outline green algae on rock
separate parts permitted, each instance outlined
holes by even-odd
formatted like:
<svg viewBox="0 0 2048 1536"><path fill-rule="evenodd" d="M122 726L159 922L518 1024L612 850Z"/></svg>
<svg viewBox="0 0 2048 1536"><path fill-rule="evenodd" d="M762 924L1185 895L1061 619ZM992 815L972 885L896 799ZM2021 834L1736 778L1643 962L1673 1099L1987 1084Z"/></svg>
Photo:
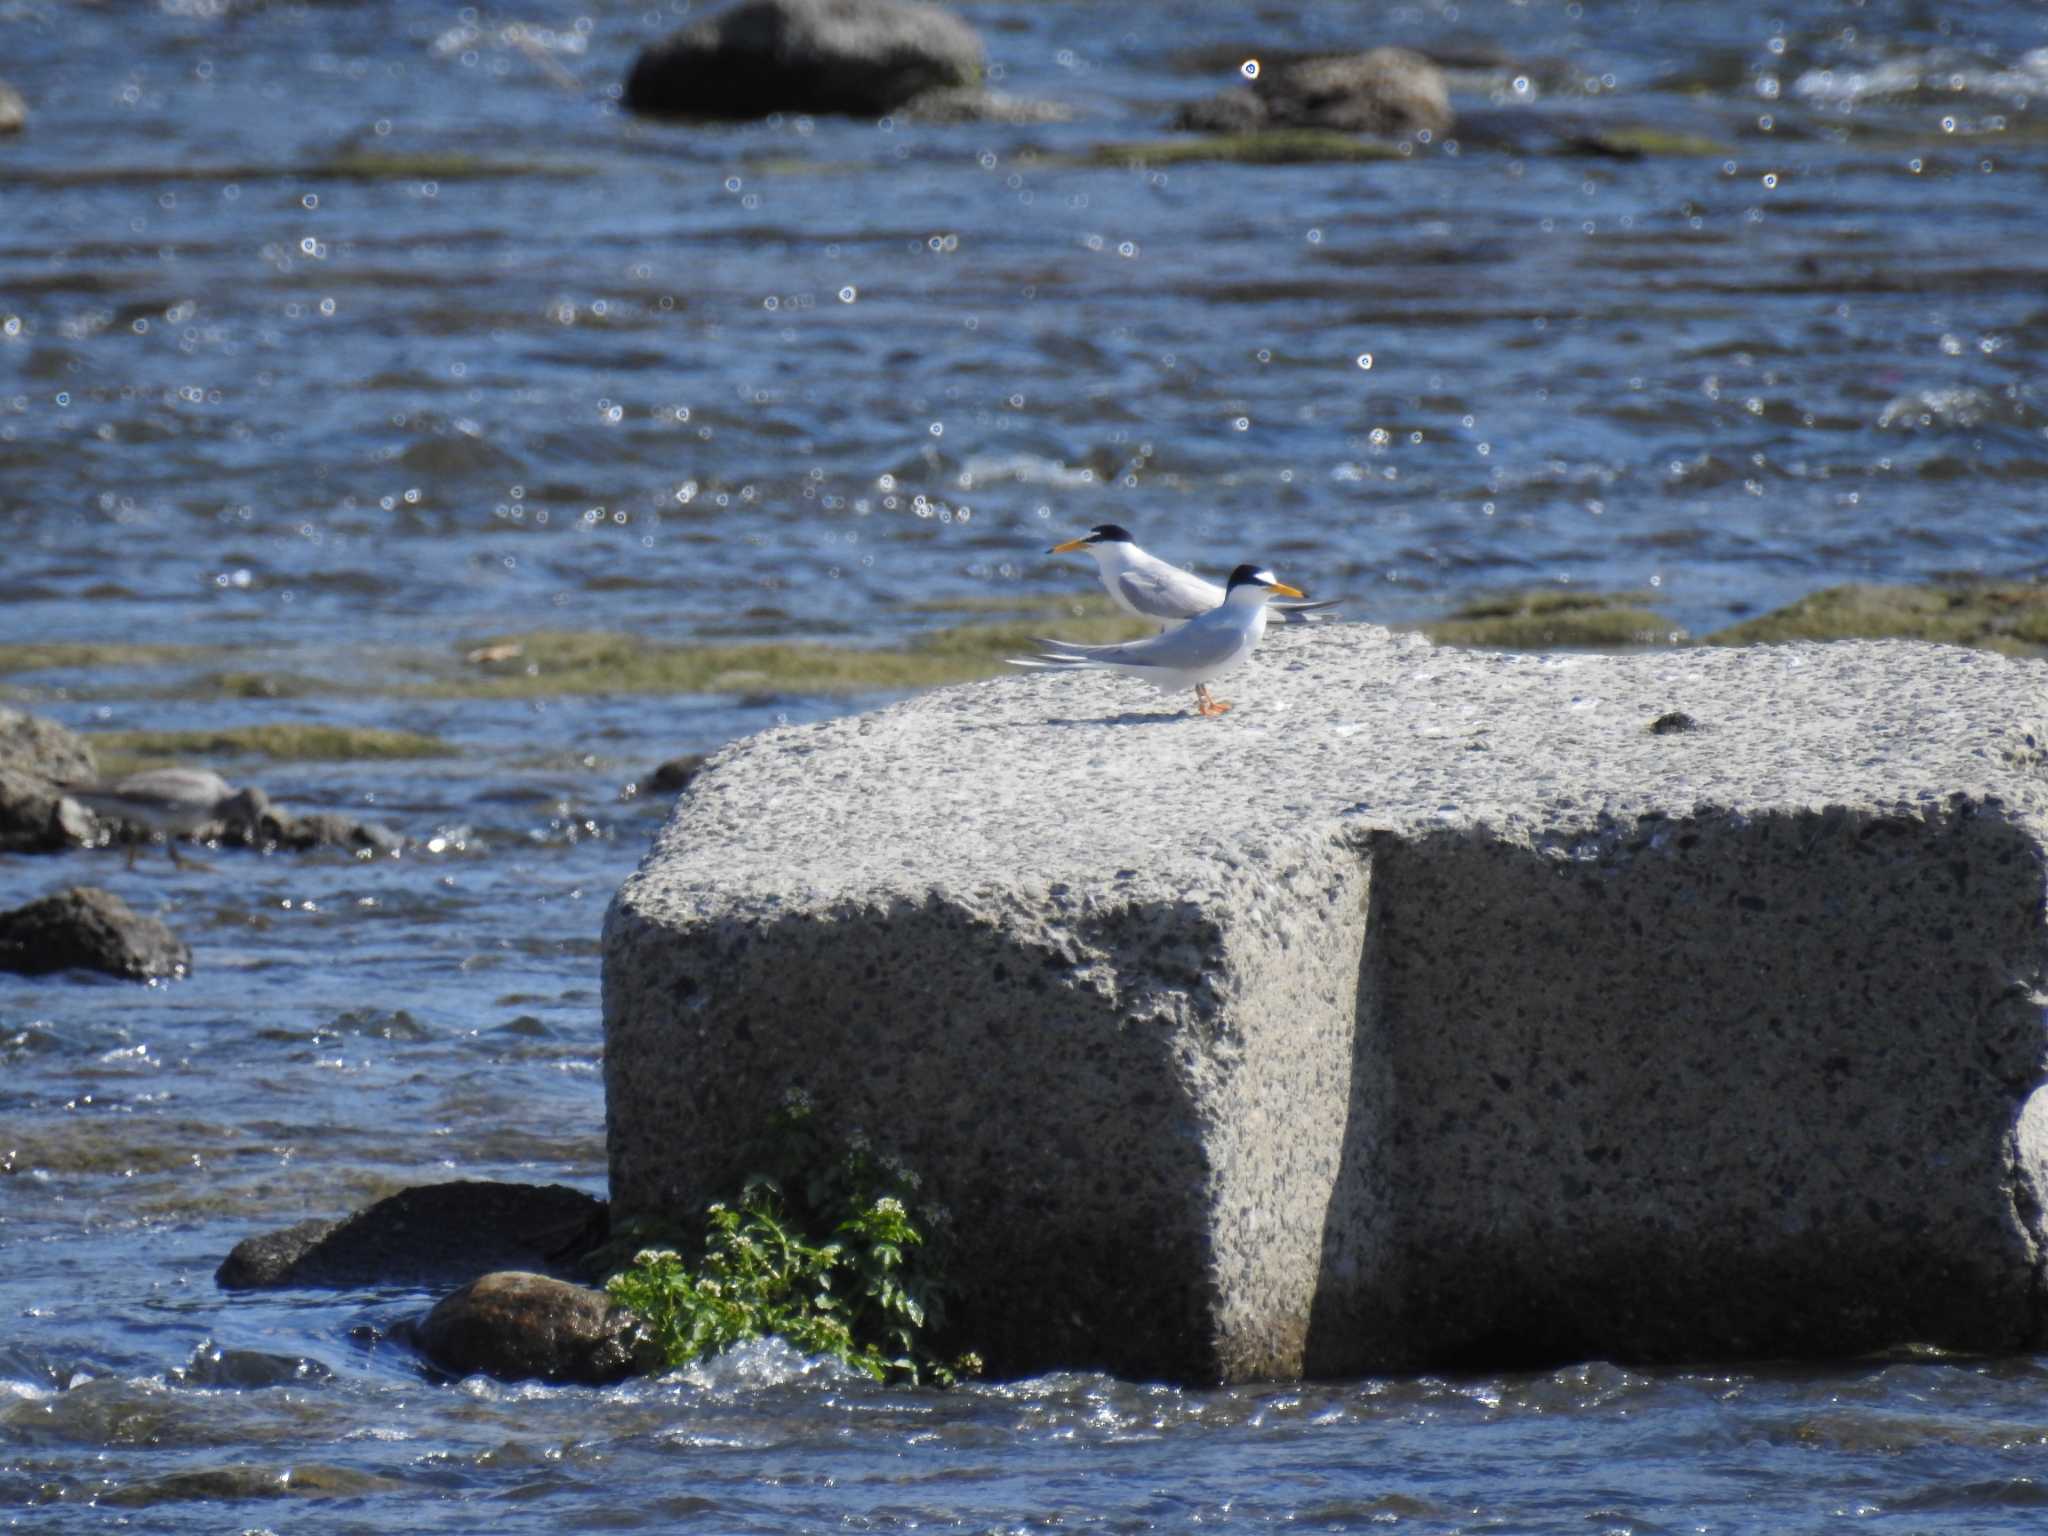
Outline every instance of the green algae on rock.
<svg viewBox="0 0 2048 1536"><path fill-rule="evenodd" d="M167 758L258 756L278 761L332 761L385 760L453 756L457 749L435 736L410 731L308 722L282 722L221 729L134 730L97 733L90 738L96 750L113 761Z"/></svg>
<svg viewBox="0 0 2048 1536"><path fill-rule="evenodd" d="M190 662L219 653L219 648L194 645L139 642L25 642L0 645L0 673L171 665Z"/></svg>
<svg viewBox="0 0 2048 1536"><path fill-rule="evenodd" d="M1607 594L1569 590L1538 589L1494 594L1467 601L1446 618L1421 625L1424 635L1439 644L1507 649L1662 647L1684 642L1686 634L1664 616L1642 605L1644 593Z"/></svg>
<svg viewBox="0 0 2048 1536"><path fill-rule="evenodd" d="M1101 143L1087 157L1091 163L1113 165L1156 165L1199 162L1219 162L1260 165L1376 161L1403 158L1403 149L1393 141L1333 130L1286 129L1219 134L1200 134L1182 138Z"/></svg>
<svg viewBox="0 0 2048 1536"><path fill-rule="evenodd" d="M822 693L903 692L1000 673L1003 659L1055 626L1063 639L1083 643L1134 638L1149 632L1149 627L1129 618L1097 616L1079 619L1048 618L956 626L932 631L901 650L782 642L697 646L660 645L620 632L547 630L494 637L469 653L487 658L466 675L445 677L404 690L418 697L520 697L599 693Z"/></svg>
<svg viewBox="0 0 2048 1536"><path fill-rule="evenodd" d="M2048 586L2020 583L1915 586L1852 584L1823 589L1767 614L1719 630L1702 638L1710 645L1740 645L1800 640L1909 638L1983 648L2025 657L2048 652Z"/></svg>
<svg viewBox="0 0 2048 1536"><path fill-rule="evenodd" d="M1705 135L1673 130L1647 124L1613 124L1566 136L1559 142L1564 153L1624 159L1725 156L1734 152L1729 144Z"/></svg>

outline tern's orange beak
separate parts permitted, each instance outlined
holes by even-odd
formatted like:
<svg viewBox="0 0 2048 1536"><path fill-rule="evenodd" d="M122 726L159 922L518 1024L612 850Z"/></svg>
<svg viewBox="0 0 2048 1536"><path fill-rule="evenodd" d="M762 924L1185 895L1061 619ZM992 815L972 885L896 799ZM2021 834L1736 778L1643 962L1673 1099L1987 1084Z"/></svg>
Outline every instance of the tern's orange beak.
<svg viewBox="0 0 2048 1536"><path fill-rule="evenodd" d="M1271 584L1269 591L1276 596L1302 598L1306 596L1303 591L1293 586L1277 581Z"/></svg>
<svg viewBox="0 0 2048 1536"><path fill-rule="evenodd" d="M1084 537L1072 539L1052 546L1047 553L1063 553L1079 551L1089 546L1090 540Z"/></svg>

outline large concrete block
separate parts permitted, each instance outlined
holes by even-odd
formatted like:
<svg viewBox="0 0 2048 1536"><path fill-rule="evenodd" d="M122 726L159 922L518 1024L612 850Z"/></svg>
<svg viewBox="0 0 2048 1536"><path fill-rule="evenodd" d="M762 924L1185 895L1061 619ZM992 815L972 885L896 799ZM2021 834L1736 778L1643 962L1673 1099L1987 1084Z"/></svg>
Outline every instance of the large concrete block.
<svg viewBox="0 0 2048 1536"><path fill-rule="evenodd" d="M1904 642L1566 658L1460 653L1352 624L1273 632L1230 690L1239 708L1221 721L1167 714L1153 694L1112 677L1013 679L940 691L868 716L752 737L708 765L608 914L605 949L606 1064L615 1213L690 1220L745 1173L746 1145L790 1087L914 1162L956 1216L960 1324L1002 1370L1094 1364L1133 1374L1238 1379L1510 1359L1839 1353L1907 1339L1986 1349L2045 1343L2042 1262L2048 1140L2044 1019L2048 665ZM1652 732L1675 709L1698 729Z"/></svg>

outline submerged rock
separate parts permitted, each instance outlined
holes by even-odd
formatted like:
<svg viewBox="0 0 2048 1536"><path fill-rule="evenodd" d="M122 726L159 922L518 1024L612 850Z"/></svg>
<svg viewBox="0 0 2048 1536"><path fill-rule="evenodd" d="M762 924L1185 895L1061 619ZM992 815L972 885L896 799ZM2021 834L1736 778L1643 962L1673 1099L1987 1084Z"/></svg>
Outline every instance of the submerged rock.
<svg viewBox="0 0 2048 1536"><path fill-rule="evenodd" d="M418 1325L414 1334L421 1351L442 1368L461 1374L484 1373L506 1380L540 1379L598 1385L658 1370L665 1362L660 1346L640 1317L613 1302L608 1293L533 1273L508 1271L486 1274L441 1300Z"/></svg>
<svg viewBox="0 0 2048 1536"><path fill-rule="evenodd" d="M189 972L192 952L160 919L136 913L116 895L95 887L72 887L0 915L0 970L33 975L76 969L96 971L135 980L180 976Z"/></svg>
<svg viewBox="0 0 2048 1536"><path fill-rule="evenodd" d="M637 788L649 794L676 794L688 786L702 770L708 759L705 753L692 753L660 763Z"/></svg>
<svg viewBox="0 0 2048 1536"><path fill-rule="evenodd" d="M742 1149L792 1088L808 1090L822 1125L881 1134L954 1216L949 1317L1000 1374L1092 1365L1143 1378L1247 1379L1588 1358L1687 1359L1856 1353L1904 1340L1975 1350L2040 1347L2048 1311L2048 1101L2041 1028L2048 983L2048 671L2041 662L1907 642L1527 656L1443 648L1360 624L1274 627L1229 686L1234 712L1204 721L1120 678L1060 676L954 686L864 716L767 732L724 750L688 789L604 925L605 1068L614 1220L685 1223L750 1172ZM1660 736L1645 726L1678 707L1708 728Z"/></svg>
<svg viewBox="0 0 2048 1536"><path fill-rule="evenodd" d="M239 1242L216 1272L217 1283L228 1289L451 1284L492 1268L535 1267L568 1263L601 1240L606 1230L606 1203L568 1187L473 1181L454 1181L405 1189L340 1220L310 1220Z"/></svg>
<svg viewBox="0 0 2048 1536"><path fill-rule="evenodd" d="M336 812L318 812L296 815L274 810L265 829L269 839L282 848L299 851L330 847L372 856L398 852L404 847L405 837L378 823L364 821Z"/></svg>
<svg viewBox="0 0 2048 1536"><path fill-rule="evenodd" d="M1270 129L1319 129L1383 135L1446 134L1454 124L1445 72L1425 56L1404 48L1381 47L1363 53L1292 60L1261 71L1249 86L1234 88L1181 109L1172 126L1198 132L1233 134Z"/></svg>
<svg viewBox="0 0 2048 1536"><path fill-rule="evenodd" d="M224 1348L210 1338L197 1346L189 1364L169 1374L172 1381L179 1385L206 1388L256 1389L333 1379L333 1371L322 1363L303 1356L289 1356L260 1351Z"/></svg>
<svg viewBox="0 0 2048 1536"><path fill-rule="evenodd" d="M642 51L626 82L625 103L630 111L652 115L745 120L780 111L882 116L927 92L977 85L982 73L983 46L972 28L948 11L912 0L743 0Z"/></svg>

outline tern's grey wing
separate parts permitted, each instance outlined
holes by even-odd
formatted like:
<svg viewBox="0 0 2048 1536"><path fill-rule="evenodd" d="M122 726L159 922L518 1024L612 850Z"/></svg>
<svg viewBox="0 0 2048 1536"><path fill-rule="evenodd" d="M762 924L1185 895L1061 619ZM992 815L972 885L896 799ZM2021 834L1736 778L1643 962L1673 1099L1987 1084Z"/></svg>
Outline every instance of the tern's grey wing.
<svg viewBox="0 0 2048 1536"><path fill-rule="evenodd" d="M1078 658L1089 664L1152 668L1174 671L1198 669L1227 662L1245 641L1244 631L1235 624L1188 623L1154 637L1116 646L1092 648Z"/></svg>
<svg viewBox="0 0 2048 1536"><path fill-rule="evenodd" d="M1145 566L1126 569L1113 578L1115 586L1130 606L1146 617L1162 622L1179 622L1215 608L1223 599L1223 591L1201 578L1159 560Z"/></svg>
<svg viewBox="0 0 2048 1536"><path fill-rule="evenodd" d="M137 795L193 801L223 799L233 792L226 780L212 770L175 766L141 771L127 775L111 785L93 786L126 795Z"/></svg>

